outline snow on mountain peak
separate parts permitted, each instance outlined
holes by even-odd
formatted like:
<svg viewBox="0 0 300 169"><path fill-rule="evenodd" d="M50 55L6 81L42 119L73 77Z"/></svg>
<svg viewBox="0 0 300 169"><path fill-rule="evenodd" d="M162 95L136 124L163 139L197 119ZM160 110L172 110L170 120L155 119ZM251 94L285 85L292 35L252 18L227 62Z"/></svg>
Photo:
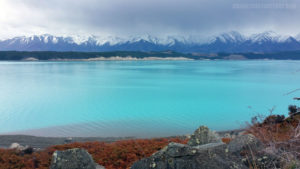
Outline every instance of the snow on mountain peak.
<svg viewBox="0 0 300 169"><path fill-rule="evenodd" d="M223 33L213 37L208 43L212 43L217 41L221 41L223 43L239 43L245 41L246 38L238 32L236 31L229 31L231 32Z"/></svg>
<svg viewBox="0 0 300 169"><path fill-rule="evenodd" d="M299 34L295 36L295 39L298 41L300 41L300 32Z"/></svg>
<svg viewBox="0 0 300 169"><path fill-rule="evenodd" d="M250 40L254 43L258 43L269 42L267 41L272 42L284 42L291 38L291 36L285 35L280 35L272 31L266 31L266 32L255 34L254 33L251 37L250 35Z"/></svg>
<svg viewBox="0 0 300 169"><path fill-rule="evenodd" d="M77 35L65 36L55 36L48 34L28 36L22 36L4 40L0 40L2 46L2 50L72 50L97 51L120 50L140 50L145 48L147 50L176 50L185 52L201 50L213 51L226 51L253 50L263 51L267 49L258 49L256 45L266 44L272 46L272 45L283 44L282 49L278 49L274 48L274 50L280 50L299 49L300 51L300 34L296 37L281 35L271 31L245 36L236 31L231 31L229 32L220 34L211 38L211 36L202 36L198 35L190 36L175 36L167 35L163 37L159 37L148 35L149 34L138 36L121 37L111 36ZM254 45L252 50L250 45Z"/></svg>
<svg viewBox="0 0 300 169"><path fill-rule="evenodd" d="M82 36L55 36L47 34L39 35L35 35L28 37L23 36L14 38L11 39L10 43L14 43L18 41L23 44L27 44L33 42L51 43L56 44L60 41L70 44L75 44L79 45L83 44L88 45L86 44L96 45L100 46L106 44L113 45L127 43L134 43L142 41L151 43L157 45L164 45L171 46L179 42L185 44L210 44L218 41L224 43L242 43L248 40L253 43L276 42L280 42L291 41L294 39L290 36L286 36L280 35L272 31L267 31L262 33L254 34L249 36L245 36L236 31L229 31L231 32L224 33L214 36L208 40L203 40L204 38L200 36L191 36L187 37L181 36L175 36L157 37L146 34L147 35L135 36L130 36L126 38L122 38L113 36L96 36L92 35ZM300 33L295 39L299 41L300 39Z"/></svg>

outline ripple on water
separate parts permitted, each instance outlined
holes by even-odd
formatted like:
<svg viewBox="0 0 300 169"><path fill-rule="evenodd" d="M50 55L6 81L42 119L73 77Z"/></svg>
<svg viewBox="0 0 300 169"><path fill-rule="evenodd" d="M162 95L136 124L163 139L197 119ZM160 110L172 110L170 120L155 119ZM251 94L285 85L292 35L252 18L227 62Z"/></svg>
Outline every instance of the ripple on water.
<svg viewBox="0 0 300 169"><path fill-rule="evenodd" d="M297 104L292 98L298 96L300 92L287 95L283 94L298 88L300 83L299 61L154 61L132 62L104 62L0 62L0 133L12 132L51 136L69 136L73 135L98 136L160 136L190 133L200 125L204 124L214 129L223 130L238 127L246 121L257 112L267 114L269 109L276 105L275 113L286 113L288 104Z"/></svg>

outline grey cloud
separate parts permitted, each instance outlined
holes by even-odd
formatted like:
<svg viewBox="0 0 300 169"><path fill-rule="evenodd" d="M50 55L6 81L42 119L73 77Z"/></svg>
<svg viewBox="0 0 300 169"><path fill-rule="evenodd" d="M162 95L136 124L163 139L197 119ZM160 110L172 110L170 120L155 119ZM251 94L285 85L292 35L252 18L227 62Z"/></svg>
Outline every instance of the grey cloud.
<svg viewBox="0 0 300 169"><path fill-rule="evenodd" d="M263 0L180 0L176 1L172 0L88 0L2 0L12 9L2 9L13 15L11 20L0 18L0 26L12 27L6 31L17 29L20 32L35 34L34 31L38 30L44 33L59 34L71 33L74 34L82 33L103 35L101 34L108 34L120 36L143 34L163 35L170 34L190 35L193 34L212 34L234 30L240 31L246 33L261 32L267 30L273 30L280 33L293 34L298 34L300 11L296 9L300 4L297 0ZM290 4L295 6L287 8L274 5ZM266 8L266 4L273 4L273 7ZM8 32L8 34L13 34L13 32Z"/></svg>

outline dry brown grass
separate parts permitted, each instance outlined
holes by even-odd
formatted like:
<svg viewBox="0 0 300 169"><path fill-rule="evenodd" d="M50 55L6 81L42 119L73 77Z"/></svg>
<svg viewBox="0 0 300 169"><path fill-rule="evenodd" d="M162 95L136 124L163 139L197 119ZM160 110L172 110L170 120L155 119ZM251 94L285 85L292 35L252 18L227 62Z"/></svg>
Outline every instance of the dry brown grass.
<svg viewBox="0 0 300 169"><path fill-rule="evenodd" d="M186 144L188 139L176 138L162 138L160 139L145 139L129 140L119 141L112 143L96 142L78 143L74 143L54 146L50 147L45 150L31 154L23 155L19 153L14 150L0 149L0 169L48 169L50 164L52 155L55 150L64 150L72 148L83 148L87 150L92 156L96 162L102 165L107 169L123 169L128 168L136 161L142 158L147 157L164 147L171 142L176 142Z"/></svg>

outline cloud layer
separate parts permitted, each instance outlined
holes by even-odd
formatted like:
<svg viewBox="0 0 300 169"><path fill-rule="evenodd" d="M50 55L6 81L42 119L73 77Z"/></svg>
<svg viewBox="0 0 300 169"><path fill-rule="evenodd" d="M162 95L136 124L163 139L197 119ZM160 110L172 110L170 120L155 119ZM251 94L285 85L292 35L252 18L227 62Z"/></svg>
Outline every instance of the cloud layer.
<svg viewBox="0 0 300 169"><path fill-rule="evenodd" d="M298 8L300 1L294 0L177 0L179 1L170 0L75 0L0 0L0 38L4 38L23 35L42 34L47 33L57 35L86 35L93 34L103 36L131 36L148 34L157 36L174 35L208 35L235 30L248 34L271 30L284 34L294 35L300 33L299 29L300 25L299 19L300 15Z"/></svg>

